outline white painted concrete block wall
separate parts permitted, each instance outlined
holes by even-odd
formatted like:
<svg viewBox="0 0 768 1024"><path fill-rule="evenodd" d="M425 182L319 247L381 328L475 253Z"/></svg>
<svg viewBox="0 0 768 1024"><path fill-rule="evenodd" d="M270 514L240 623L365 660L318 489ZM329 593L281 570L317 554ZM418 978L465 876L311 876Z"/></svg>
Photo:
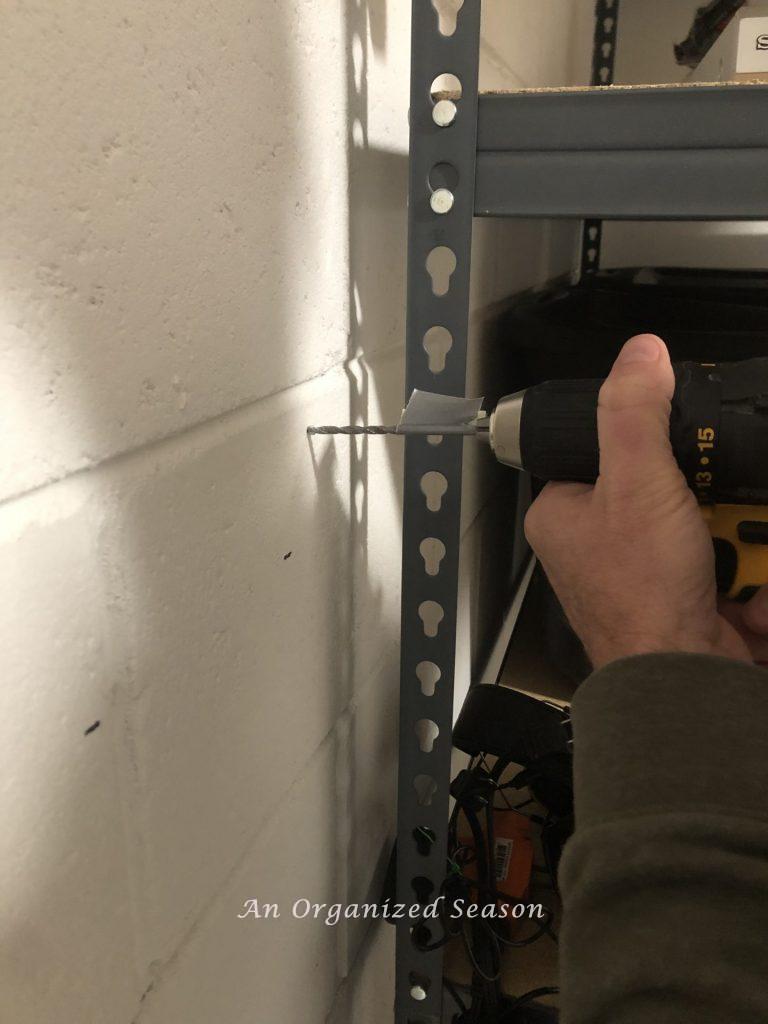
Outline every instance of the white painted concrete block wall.
<svg viewBox="0 0 768 1024"><path fill-rule="evenodd" d="M392 419L401 405L409 11L407 3L243 0L113 3L91 0L10 0L0 35L2 258L0 273L2 676L0 711L0 1019L24 1024L225 1024L390 1019L392 933L290 920L292 900L363 899L377 886L393 815L399 597L399 448L394 442L308 444L303 428L310 422ZM490 3L486 73L527 85L572 79L568 34L589 4L509 3ZM568 263L573 237L536 226L478 228L475 329L489 302ZM283 903L281 921L239 921L236 916L249 896ZM482 475L468 475L475 512L482 507ZM550 46L533 52L529 33L548 31Z"/></svg>

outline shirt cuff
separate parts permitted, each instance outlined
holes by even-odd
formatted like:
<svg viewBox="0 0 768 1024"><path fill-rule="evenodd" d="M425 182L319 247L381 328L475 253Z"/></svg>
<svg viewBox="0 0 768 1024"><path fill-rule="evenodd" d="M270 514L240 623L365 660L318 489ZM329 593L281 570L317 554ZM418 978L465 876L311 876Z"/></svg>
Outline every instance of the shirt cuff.
<svg viewBox="0 0 768 1024"><path fill-rule="evenodd" d="M757 666L715 656L671 653L640 655L615 661L593 673L578 690L572 704L576 822L579 828L621 817L691 810L732 813L768 819L768 671Z"/></svg>

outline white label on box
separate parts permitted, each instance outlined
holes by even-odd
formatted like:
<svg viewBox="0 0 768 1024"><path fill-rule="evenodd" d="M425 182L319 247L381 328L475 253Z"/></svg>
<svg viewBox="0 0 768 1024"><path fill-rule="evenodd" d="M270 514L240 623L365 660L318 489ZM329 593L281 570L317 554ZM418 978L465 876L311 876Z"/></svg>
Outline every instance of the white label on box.
<svg viewBox="0 0 768 1024"><path fill-rule="evenodd" d="M500 882L505 882L508 876L512 853L514 843L512 839L496 838L495 843L495 868L496 880Z"/></svg>
<svg viewBox="0 0 768 1024"><path fill-rule="evenodd" d="M739 26L736 73L768 71L768 16L766 17L743 17L740 21Z"/></svg>

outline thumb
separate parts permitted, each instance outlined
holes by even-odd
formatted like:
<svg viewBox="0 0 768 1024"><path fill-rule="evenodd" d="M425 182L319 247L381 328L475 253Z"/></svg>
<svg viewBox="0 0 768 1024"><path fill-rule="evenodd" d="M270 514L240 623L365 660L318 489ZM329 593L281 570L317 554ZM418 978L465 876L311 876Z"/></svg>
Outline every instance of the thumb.
<svg viewBox="0 0 768 1024"><path fill-rule="evenodd" d="M651 334L642 334L634 337L625 343L600 390L597 415L600 456L600 479L603 486L619 487L623 492L643 491L650 486L655 492L665 480L679 487L682 478L673 455L669 435L670 404L674 392L675 380L667 348L661 339Z"/></svg>

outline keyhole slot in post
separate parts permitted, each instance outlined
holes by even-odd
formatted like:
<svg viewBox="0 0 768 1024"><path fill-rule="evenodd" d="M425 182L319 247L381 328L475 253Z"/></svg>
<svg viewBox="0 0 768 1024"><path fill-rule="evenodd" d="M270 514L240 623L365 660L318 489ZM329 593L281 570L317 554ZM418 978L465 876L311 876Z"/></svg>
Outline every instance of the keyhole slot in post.
<svg viewBox="0 0 768 1024"><path fill-rule="evenodd" d="M429 856L436 839L435 833L431 828L424 826L418 826L413 829L412 835L419 855L424 856Z"/></svg>
<svg viewBox="0 0 768 1024"><path fill-rule="evenodd" d="M428 183L430 188L434 191L441 188L449 189L451 192L455 192L459 182L459 177L458 172L452 164L445 162L441 162L434 165L431 169L428 176Z"/></svg>
<svg viewBox="0 0 768 1024"><path fill-rule="evenodd" d="M434 882L425 876L417 876L411 879L411 886L416 896L418 902L423 905L429 902L431 896L435 889Z"/></svg>
<svg viewBox="0 0 768 1024"><path fill-rule="evenodd" d="M445 367L447 355L453 345L453 337L450 331L442 325L434 325L428 329L424 336L423 345L428 358L428 365L431 372L435 374L441 373Z"/></svg>
<svg viewBox="0 0 768 1024"><path fill-rule="evenodd" d="M448 293L450 286L450 279L457 267L457 260L454 251L446 246L438 246L433 248L427 256L425 265L432 282L432 291L435 296L442 296Z"/></svg>
<svg viewBox="0 0 768 1024"><path fill-rule="evenodd" d="M446 549L444 543L436 537L429 537L423 539L420 545L419 550L425 563L425 570L428 575L433 577L438 575L440 568L440 564L446 553Z"/></svg>
<svg viewBox="0 0 768 1024"><path fill-rule="evenodd" d="M433 696L435 692L435 688L441 677L441 670L433 661L421 661L416 667L415 672L421 686L422 695L429 697Z"/></svg>
<svg viewBox="0 0 768 1024"><path fill-rule="evenodd" d="M421 603L418 610L419 615L422 621L425 635L429 638L433 638L437 636L440 622L444 619L444 610L440 604L432 600L428 600Z"/></svg>
<svg viewBox="0 0 768 1024"><path fill-rule="evenodd" d="M448 486L446 477L442 473L435 471L429 471L422 476L420 483L420 487L426 499L427 509L432 512L439 512L441 508L443 496L445 495Z"/></svg>
<svg viewBox="0 0 768 1024"><path fill-rule="evenodd" d="M460 79L454 74L445 72L439 75L434 79L430 88L430 96L433 102L437 103L442 100L449 100L457 103L461 98L463 89Z"/></svg>
<svg viewBox="0 0 768 1024"><path fill-rule="evenodd" d="M432 4L437 16L438 22L438 29L441 35L449 37L455 33L457 25L457 20L459 12L463 6L464 0L431 0Z"/></svg>
<svg viewBox="0 0 768 1024"><path fill-rule="evenodd" d="M422 753L431 753L434 747L434 744L439 734L439 728L435 722L430 719L421 719L416 722L415 728L415 732L419 742L420 749Z"/></svg>
<svg viewBox="0 0 768 1024"><path fill-rule="evenodd" d="M431 984L429 978L416 972L410 972L409 975L410 994L411 998L417 1001L422 1001L426 999ZM418 1021L409 1021L409 1024L418 1024ZM412 885L418 880L414 879ZM428 901L419 901L423 903Z"/></svg>

